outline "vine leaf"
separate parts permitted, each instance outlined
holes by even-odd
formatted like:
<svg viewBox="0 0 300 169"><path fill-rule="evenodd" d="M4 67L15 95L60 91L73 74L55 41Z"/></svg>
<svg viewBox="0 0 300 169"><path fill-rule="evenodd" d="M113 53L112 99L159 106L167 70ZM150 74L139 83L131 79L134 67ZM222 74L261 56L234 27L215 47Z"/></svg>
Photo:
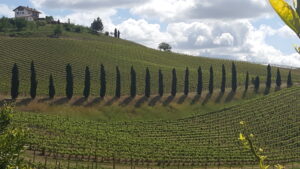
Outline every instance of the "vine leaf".
<svg viewBox="0 0 300 169"><path fill-rule="evenodd" d="M283 21L299 36L300 34L300 18L298 14L288 3L283 0L269 0L273 8ZM296 9L299 10L298 8L298 4L294 3L296 5L297 5ZM298 0L297 1L298 3Z"/></svg>

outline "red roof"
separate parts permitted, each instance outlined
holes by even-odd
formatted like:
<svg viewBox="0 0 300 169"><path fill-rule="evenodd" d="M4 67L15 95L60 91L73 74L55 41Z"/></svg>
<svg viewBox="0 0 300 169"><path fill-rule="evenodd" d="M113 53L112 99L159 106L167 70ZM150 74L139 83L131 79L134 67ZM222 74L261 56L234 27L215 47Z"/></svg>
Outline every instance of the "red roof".
<svg viewBox="0 0 300 169"><path fill-rule="evenodd" d="M20 8L27 9L29 11L40 13L42 13L36 10L36 9L23 6L20 6L13 10L14 11L15 11Z"/></svg>

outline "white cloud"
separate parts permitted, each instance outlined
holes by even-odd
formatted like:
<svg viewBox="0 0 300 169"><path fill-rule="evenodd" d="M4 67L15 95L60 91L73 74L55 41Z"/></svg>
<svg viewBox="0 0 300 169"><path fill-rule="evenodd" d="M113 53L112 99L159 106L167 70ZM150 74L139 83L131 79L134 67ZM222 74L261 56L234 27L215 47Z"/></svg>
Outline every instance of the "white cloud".
<svg viewBox="0 0 300 169"><path fill-rule="evenodd" d="M161 20L177 21L182 20L209 19L234 19L255 18L263 16L268 16L272 12L270 7L267 1L257 0L200 0L202 1L194 0L163 0L165 1L157 0L152 0L147 3L135 7L131 9L131 13L140 15L146 18L151 18L155 17Z"/></svg>
<svg viewBox="0 0 300 169"><path fill-rule="evenodd" d="M160 31L160 25L158 24L151 24L147 22L148 21L142 19L140 20L129 19L116 26L120 28L122 38L132 40L143 44L149 47L156 48L157 48L158 44L162 42L170 42L171 38L168 33L164 33Z"/></svg>
<svg viewBox="0 0 300 169"><path fill-rule="evenodd" d="M32 4L37 7L41 7L59 9L83 10L98 9L107 9L121 7L128 7L142 3L145 3L145 0L122 0L118 1L108 0L30 0Z"/></svg>
<svg viewBox="0 0 300 169"><path fill-rule="evenodd" d="M216 37L214 41L213 42L214 44L219 45L225 45L225 46L227 45L232 46L234 41L234 37L229 33L222 33L221 36Z"/></svg>
<svg viewBox="0 0 300 169"><path fill-rule="evenodd" d="M104 30L108 31L112 31L115 27L113 23L112 22L110 17L116 14L116 10L112 9L104 9L106 10L101 10L100 12L96 10L90 10L90 12L86 13L88 12L77 11L65 16L55 16L55 18L59 19L64 22L67 22L69 18L71 21L71 23L73 23L86 26L90 26L94 19L98 17L101 17L104 27Z"/></svg>
<svg viewBox="0 0 300 169"><path fill-rule="evenodd" d="M0 16L11 17L15 16L14 15L13 9L4 4L0 4Z"/></svg>
<svg viewBox="0 0 300 169"><path fill-rule="evenodd" d="M269 36L273 36L278 34L278 32L285 32L283 28L275 29L263 25L258 28L255 28L250 21L245 20L233 21L209 21L186 23L181 22L169 24L166 31L162 32L159 24L150 24L145 20L138 20L130 19L117 26L121 28L122 37L141 43L149 47L156 48L160 42L167 42L171 44L175 52L177 52L199 56L216 57L226 59L231 59L243 61L247 61L265 64L271 64L292 66L296 66L300 67L300 57L297 53L287 54L282 53L281 51L266 43L266 38Z"/></svg>

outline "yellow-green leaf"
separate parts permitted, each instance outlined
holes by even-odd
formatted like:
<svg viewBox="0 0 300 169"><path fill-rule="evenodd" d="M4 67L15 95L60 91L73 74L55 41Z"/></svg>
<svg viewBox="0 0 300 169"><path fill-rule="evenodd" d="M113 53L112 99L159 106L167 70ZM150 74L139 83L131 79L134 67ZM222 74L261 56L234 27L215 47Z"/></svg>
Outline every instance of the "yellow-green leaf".
<svg viewBox="0 0 300 169"><path fill-rule="evenodd" d="M286 2L283 0L269 0L271 5L284 22L298 35L300 34L300 18L296 11Z"/></svg>

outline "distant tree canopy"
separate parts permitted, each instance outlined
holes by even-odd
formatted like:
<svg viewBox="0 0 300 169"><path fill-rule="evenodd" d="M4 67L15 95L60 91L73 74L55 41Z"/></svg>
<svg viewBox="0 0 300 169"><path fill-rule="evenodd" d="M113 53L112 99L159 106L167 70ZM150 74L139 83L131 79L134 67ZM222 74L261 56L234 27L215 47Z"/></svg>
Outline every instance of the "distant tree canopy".
<svg viewBox="0 0 300 169"><path fill-rule="evenodd" d="M158 47L160 51L161 50L166 51L171 51L172 47L167 43L163 42L161 43L160 43Z"/></svg>
<svg viewBox="0 0 300 169"><path fill-rule="evenodd" d="M104 28L102 21L98 16L97 20L96 18L91 25L91 29L94 33L98 33L99 31L102 32Z"/></svg>

